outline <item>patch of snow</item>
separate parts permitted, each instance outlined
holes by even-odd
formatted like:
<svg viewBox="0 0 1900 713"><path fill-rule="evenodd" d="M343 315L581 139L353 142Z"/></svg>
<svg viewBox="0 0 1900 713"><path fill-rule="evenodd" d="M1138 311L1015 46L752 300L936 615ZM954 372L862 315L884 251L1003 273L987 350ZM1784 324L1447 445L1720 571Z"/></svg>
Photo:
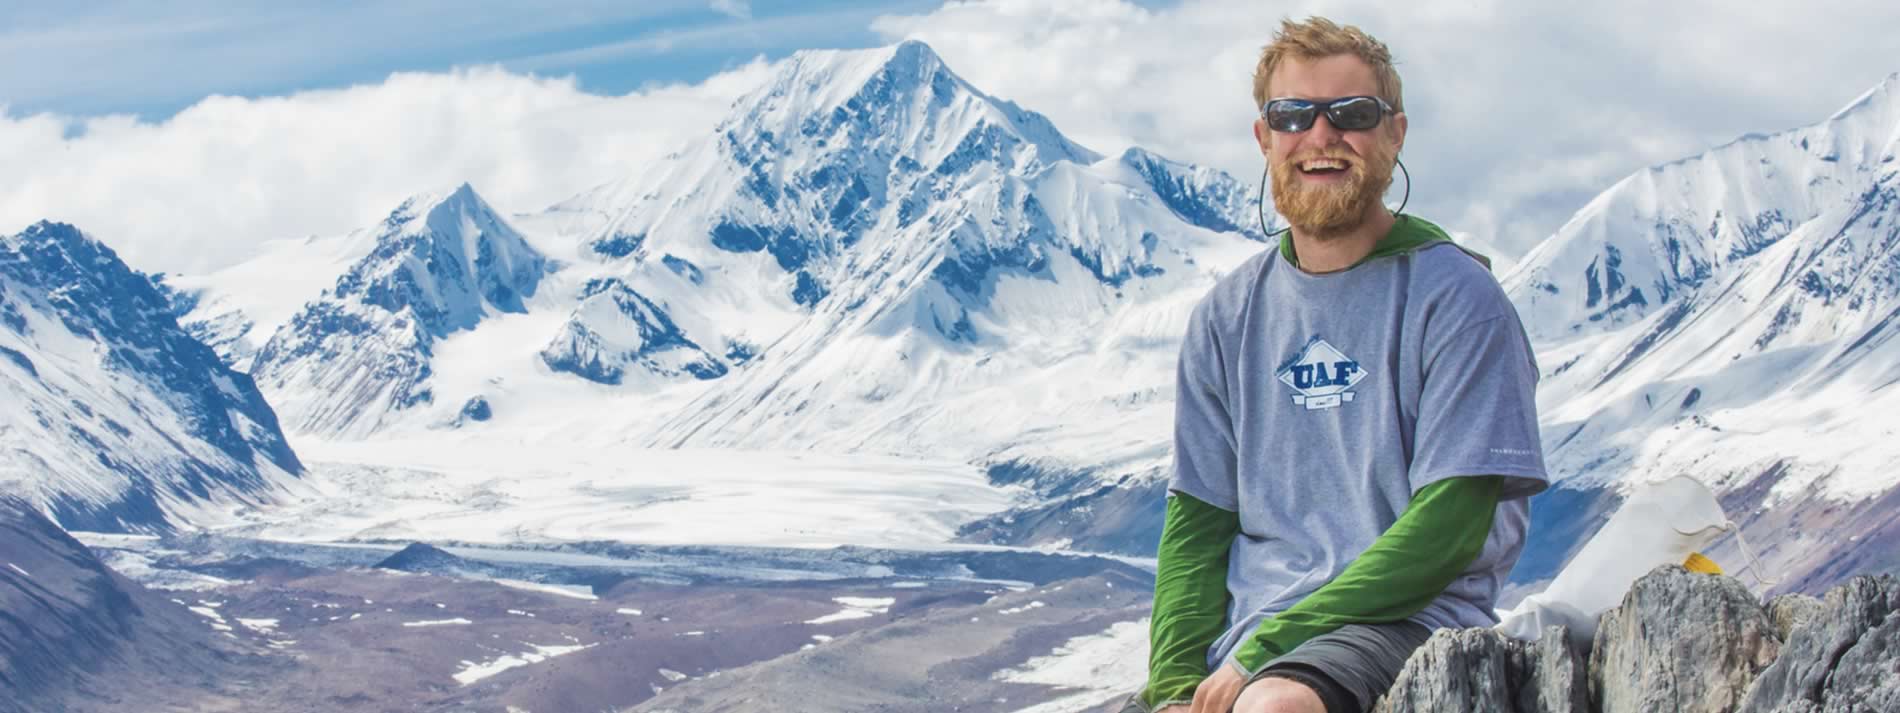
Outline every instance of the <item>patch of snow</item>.
<svg viewBox="0 0 1900 713"><path fill-rule="evenodd" d="M459 618L440 620L429 620L401 623L405 627L419 627L449 625L464 625L473 624L469 619Z"/></svg>
<svg viewBox="0 0 1900 713"><path fill-rule="evenodd" d="M585 600L597 600L598 596L593 593L591 586L554 584L508 579L493 579L498 584L517 589L553 594L560 596Z"/></svg>
<svg viewBox="0 0 1900 713"><path fill-rule="evenodd" d="M616 613L625 615L638 616L642 615L642 611L640 609L628 608L621 608L616 609Z"/></svg>
<svg viewBox="0 0 1900 713"><path fill-rule="evenodd" d="M1000 610L999 613L1006 615L1015 614L1034 609L1045 607L1046 605L1043 601L1037 600L1022 606Z"/></svg>
<svg viewBox="0 0 1900 713"><path fill-rule="evenodd" d="M678 682L689 677L686 674L666 668L661 668L657 670L663 677L672 682Z"/></svg>
<svg viewBox="0 0 1900 713"><path fill-rule="evenodd" d="M843 597L834 597L833 601L846 606L844 610L803 622L807 624L825 624L834 622L868 618L878 614L886 613L895 602L895 598Z"/></svg>
<svg viewBox="0 0 1900 713"><path fill-rule="evenodd" d="M274 631L279 623L278 619L271 618L267 619L258 619L238 618L237 621L242 625L254 631L264 633L268 633Z"/></svg>
<svg viewBox="0 0 1900 713"><path fill-rule="evenodd" d="M490 661L477 662L465 660L461 662L462 667L453 677L460 685L465 686L500 673L507 670L540 662L550 659L590 648L598 644L562 646L546 646L530 644L535 650L514 655L506 655Z"/></svg>
<svg viewBox="0 0 1900 713"><path fill-rule="evenodd" d="M1148 655L1148 619L1114 624L1104 632L1070 639L1047 655L1035 657L1018 667L998 672L992 678L1003 681L1034 684L1077 690L1074 694L1016 711L1016 713L1082 713L1100 705L1102 701L1126 690L1127 682L1145 680Z"/></svg>

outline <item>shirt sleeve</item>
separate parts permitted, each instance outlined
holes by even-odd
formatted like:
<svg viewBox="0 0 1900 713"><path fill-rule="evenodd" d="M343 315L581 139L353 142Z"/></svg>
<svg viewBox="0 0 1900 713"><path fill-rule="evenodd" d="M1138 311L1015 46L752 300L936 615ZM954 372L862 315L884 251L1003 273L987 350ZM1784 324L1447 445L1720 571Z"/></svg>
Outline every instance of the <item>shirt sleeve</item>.
<svg viewBox="0 0 1900 713"><path fill-rule="evenodd" d="M1535 399L1538 371L1532 349L1514 310L1506 304L1499 313L1460 325L1439 338L1428 338L1409 479L1414 494L1440 480L1462 476L1503 475L1502 498L1530 497L1547 486Z"/></svg>
<svg viewBox="0 0 1900 713"><path fill-rule="evenodd" d="M1168 490L1190 495L1202 502L1227 511L1238 511L1237 486L1237 443L1229 407L1224 360L1211 314L1210 301L1203 300L1192 313L1178 360L1173 443L1173 471Z"/></svg>
<svg viewBox="0 0 1900 713"><path fill-rule="evenodd" d="M1150 634L1149 678L1140 696L1151 711L1171 703L1191 702L1195 689L1208 673L1207 660L1208 647L1224 632L1228 597L1226 575L1232 543L1239 530L1238 513L1222 510L1186 494L1176 493L1168 497L1165 523L1157 557L1157 569Z"/></svg>
<svg viewBox="0 0 1900 713"><path fill-rule="evenodd" d="M1453 478L1432 484L1414 496L1403 514L1338 576L1280 614L1262 621L1231 657L1230 662L1250 679L1271 661L1308 640L1348 624L1388 623L1403 620L1427 607L1480 556L1490 530L1504 478L1491 476Z"/></svg>

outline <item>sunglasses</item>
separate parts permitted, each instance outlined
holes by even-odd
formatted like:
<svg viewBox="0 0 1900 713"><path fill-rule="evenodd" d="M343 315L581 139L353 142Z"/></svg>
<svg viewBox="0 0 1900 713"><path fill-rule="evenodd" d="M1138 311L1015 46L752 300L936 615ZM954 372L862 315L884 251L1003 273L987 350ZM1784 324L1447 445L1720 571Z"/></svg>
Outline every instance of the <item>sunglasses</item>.
<svg viewBox="0 0 1900 713"><path fill-rule="evenodd" d="M1261 112L1266 126L1275 132L1290 133L1304 132L1312 127L1318 115L1323 113L1334 128L1343 131L1369 130L1377 126L1384 115L1396 112L1385 100L1374 96L1348 96L1325 101L1316 101L1293 98L1281 98L1268 101Z"/></svg>

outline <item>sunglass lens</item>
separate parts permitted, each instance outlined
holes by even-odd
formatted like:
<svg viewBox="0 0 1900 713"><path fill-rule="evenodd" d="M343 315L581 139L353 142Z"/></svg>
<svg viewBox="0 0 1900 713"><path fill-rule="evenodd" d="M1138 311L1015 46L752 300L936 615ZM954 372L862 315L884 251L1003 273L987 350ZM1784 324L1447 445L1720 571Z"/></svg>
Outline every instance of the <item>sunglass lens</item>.
<svg viewBox="0 0 1900 713"><path fill-rule="evenodd" d="M1375 99L1368 97L1356 97L1332 103L1327 112L1328 120L1341 130L1363 130L1370 129L1377 125L1382 117L1383 111Z"/></svg>
<svg viewBox="0 0 1900 713"><path fill-rule="evenodd" d="M1296 100L1276 100L1268 103L1265 119L1269 128L1275 131L1291 133L1301 132L1310 128L1317 114L1317 109L1313 103Z"/></svg>

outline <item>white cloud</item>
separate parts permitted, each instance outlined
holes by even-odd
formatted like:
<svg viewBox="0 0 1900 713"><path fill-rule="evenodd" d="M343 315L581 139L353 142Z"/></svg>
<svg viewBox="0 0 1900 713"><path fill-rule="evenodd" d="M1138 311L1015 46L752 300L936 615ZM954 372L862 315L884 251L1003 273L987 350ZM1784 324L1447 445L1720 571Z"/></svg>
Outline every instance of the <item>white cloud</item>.
<svg viewBox="0 0 1900 713"><path fill-rule="evenodd" d="M1255 57L1282 15L1323 14L1362 25L1391 44L1402 65L1412 129L1404 157L1417 183L1408 209L1515 253L1543 238L1593 195L1640 167L1701 151L1746 132L1776 130L1818 121L1900 66L1900 11L1900 4L1819 2L1796 14L1738 5L1648 4L1634 0L1542 6L1491 0L1465 4L1308 0L1270 7L1248 0L1192 0L1155 11L1118 0L998 0L948 4L925 15L881 17L873 27L888 39L915 37L930 42L954 69L985 91L1049 115L1066 134L1109 154L1133 143L1257 181L1260 163L1247 133L1253 112L1247 82ZM618 97L589 94L573 82L489 68L391 75L380 83L254 99L210 97L158 124L120 115L86 119L0 114L0 232L10 233L44 217L71 222L108 241L141 269L196 272L228 264L262 238L340 233L373 223L408 195L468 181L504 211L531 211L632 171L715 124L732 99L761 80L769 69L759 61L695 85L665 86Z"/></svg>
<svg viewBox="0 0 1900 713"><path fill-rule="evenodd" d="M756 61L694 85L666 86L617 97L588 94L568 78L549 79L484 67L432 74L398 73L377 84L256 99L211 96L159 124L121 115L75 120L50 115L12 116L0 108L0 232L12 233L41 218L70 222L104 240L135 267L150 271L200 272L247 257L257 240L344 232L374 223L414 192L446 190L466 180L504 212L537 210L595 185L629 174L714 126L733 99L763 80L768 66Z"/></svg>
<svg viewBox="0 0 1900 713"><path fill-rule="evenodd" d="M1191 0L1153 12L1120 0L997 0L990 2L952 2L925 15L881 17L873 27L888 39L918 38L931 44L953 69L986 91L1048 115L1067 134L1101 152L1139 143L1167 156L1223 168L1248 181L1258 181L1261 163L1249 135L1253 111L1249 90L1252 65L1282 16L1324 15L1363 27L1389 44L1400 64L1411 127L1404 158L1417 182L1408 209L1517 253L1544 238L1594 194L1643 166L1694 154L1748 132L1772 131L1818 122L1900 67L1900 4L1826 0L1799 10L1709 2L1527 3L1493 0L1454 4L1327 0L1263 3L1252 0Z"/></svg>
<svg viewBox="0 0 1900 713"><path fill-rule="evenodd" d="M742 20L750 20L752 15L748 0L711 0L710 7L714 11Z"/></svg>

